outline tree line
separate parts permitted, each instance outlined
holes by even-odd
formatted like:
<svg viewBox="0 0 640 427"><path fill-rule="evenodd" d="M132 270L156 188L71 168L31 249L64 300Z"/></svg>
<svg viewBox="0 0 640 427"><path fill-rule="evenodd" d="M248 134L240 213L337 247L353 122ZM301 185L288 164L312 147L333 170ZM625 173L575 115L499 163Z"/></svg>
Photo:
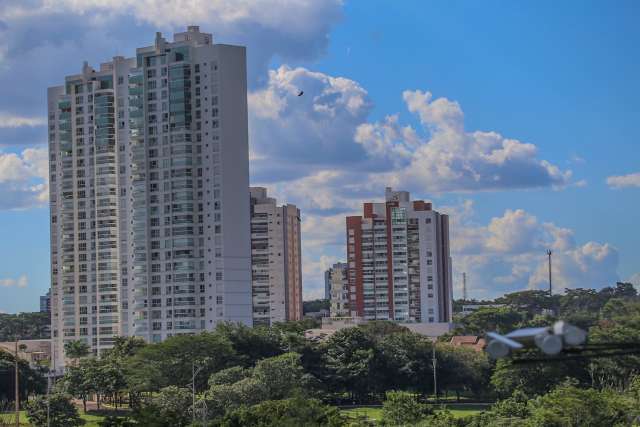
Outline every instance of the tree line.
<svg viewBox="0 0 640 427"><path fill-rule="evenodd" d="M114 347L99 358L88 356L88 349L83 342L70 342L65 347L70 363L63 377L57 379L53 397L59 407L69 396L84 402L91 398L98 404L127 408L126 419L109 420L110 425L189 426L279 426L283 425L352 426L373 425L371 420L346 416L336 408L343 405L383 404L382 425L488 426L511 425L534 426L593 426L632 425L640 407L640 356L628 355L605 358L516 364L509 359L496 362L488 359L485 353L450 345L448 335L435 342L392 322L377 321L338 331L322 341L307 340L303 332L312 324L304 321L252 328L235 324L220 324L215 330L194 335L177 335L159 343L148 344L137 338L117 338ZM506 295L491 302L502 306L483 308L465 316L456 317L457 328L452 333L482 335L491 329L504 333L518 327L549 325L558 319L563 319L589 330L590 343L640 342L640 300L632 286L618 284L601 290L575 289L551 297L543 291L524 291ZM467 399L495 402L490 409L478 415L460 419L440 409L434 394L433 368L435 354L438 399ZM34 421L46 406L43 398L32 399L29 405ZM73 425L68 416L62 425Z"/></svg>

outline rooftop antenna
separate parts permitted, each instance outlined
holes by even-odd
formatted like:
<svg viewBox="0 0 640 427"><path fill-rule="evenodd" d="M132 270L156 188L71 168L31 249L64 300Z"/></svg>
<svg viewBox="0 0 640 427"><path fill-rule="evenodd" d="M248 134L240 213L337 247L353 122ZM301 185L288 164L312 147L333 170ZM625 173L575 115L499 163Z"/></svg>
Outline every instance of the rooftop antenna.
<svg viewBox="0 0 640 427"><path fill-rule="evenodd" d="M545 252L548 256L548 266L549 286L549 295L551 298L552 294L552 258L551 260L552 255L552 251L550 249Z"/></svg>
<svg viewBox="0 0 640 427"><path fill-rule="evenodd" d="M462 276L463 280L463 300L467 301L468 300L467 287L466 276L466 272L463 272Z"/></svg>

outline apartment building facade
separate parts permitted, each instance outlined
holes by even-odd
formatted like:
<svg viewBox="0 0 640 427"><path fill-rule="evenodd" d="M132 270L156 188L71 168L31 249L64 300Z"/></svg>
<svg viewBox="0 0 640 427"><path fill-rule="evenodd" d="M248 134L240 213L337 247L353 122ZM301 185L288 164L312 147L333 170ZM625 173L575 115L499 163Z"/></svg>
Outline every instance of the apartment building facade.
<svg viewBox="0 0 640 427"><path fill-rule="evenodd" d="M248 146L245 47L214 44L212 36L194 27L175 35L170 43L157 32L154 45L137 49L135 58L116 57L95 69L85 63L80 74L65 77L64 85L48 89L51 240L51 296L53 352L57 367L64 363L62 348L66 340L85 340L96 355L112 346L115 335L138 336L155 343L172 335L212 329L220 320L252 324L248 182Z"/></svg>
<svg viewBox="0 0 640 427"><path fill-rule="evenodd" d="M432 209L432 205L421 200L411 201L407 191L396 191L386 188L384 203L364 203L363 216L351 216L346 218L349 297L351 311L367 320L392 320L404 322L437 323L452 322L452 275L449 245L449 217Z"/></svg>
<svg viewBox="0 0 640 427"><path fill-rule="evenodd" d="M278 206L276 200L267 196L266 187L250 187L251 223L252 290L253 294L253 324L268 326L278 322L302 319L301 235L300 210L293 204Z"/></svg>
<svg viewBox="0 0 640 427"><path fill-rule="evenodd" d="M330 317L345 317L358 316L355 311L352 312L349 300L348 263L335 263L332 267L325 272L325 290L328 291L330 303Z"/></svg>

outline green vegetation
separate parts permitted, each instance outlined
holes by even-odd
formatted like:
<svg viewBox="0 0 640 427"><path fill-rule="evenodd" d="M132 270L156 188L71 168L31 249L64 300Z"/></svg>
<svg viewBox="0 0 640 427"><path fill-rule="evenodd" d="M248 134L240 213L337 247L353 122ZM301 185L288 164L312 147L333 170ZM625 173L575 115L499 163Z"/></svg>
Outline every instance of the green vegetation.
<svg viewBox="0 0 640 427"><path fill-rule="evenodd" d="M305 301L303 303L303 313L305 314L313 312L318 312L321 310L330 310L330 300L324 299L315 299L317 300Z"/></svg>
<svg viewBox="0 0 640 427"><path fill-rule="evenodd" d="M84 421L80 417L77 409L69 397L61 394L53 394L48 397L44 396L38 396L27 403L27 417L31 425L36 427L57 426L67 426L71 427L83 425Z"/></svg>
<svg viewBox="0 0 640 427"><path fill-rule="evenodd" d="M80 342L71 342L65 350L73 360L62 378L57 379L52 397L66 426L93 417L88 425L115 426L141 425L164 426L346 426L398 425L475 427L486 426L560 426L631 426L640 414L640 356L631 354L595 359L577 359L514 364L512 360L489 361L484 353L449 345L446 336L436 343L397 324L382 321L340 330L322 342L306 340L303 332L311 323L302 321L255 328L223 323L214 330L196 335L176 335L161 343L147 344L136 338L118 338L113 349L95 359ZM640 299L627 283L600 290L576 289L551 297L541 291L527 291L506 295L492 302L503 306L483 308L458 320L457 334L482 334L490 329L505 332L513 328L551 324L560 317L588 329L590 342L640 342ZM42 422L43 374L21 363L25 378L24 397L30 396L29 415L35 426ZM0 375L8 375L2 385L5 399L11 399L12 355L0 351ZM84 414L78 414L65 395L81 400ZM434 396L432 357L435 349L438 396ZM87 411L89 403L103 409L99 413ZM195 372L195 405L191 391ZM541 357L538 351L530 350L532 356Z"/></svg>
<svg viewBox="0 0 640 427"><path fill-rule="evenodd" d="M50 337L50 318L49 313L33 312L25 312L27 313L12 314L0 313L0 341L14 341L17 335L20 340L42 339L46 339Z"/></svg>

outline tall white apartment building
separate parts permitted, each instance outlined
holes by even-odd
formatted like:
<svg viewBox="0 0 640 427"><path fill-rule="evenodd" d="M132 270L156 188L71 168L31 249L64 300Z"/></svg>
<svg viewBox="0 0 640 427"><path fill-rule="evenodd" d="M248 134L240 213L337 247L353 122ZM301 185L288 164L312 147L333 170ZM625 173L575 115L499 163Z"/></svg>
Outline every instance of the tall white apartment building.
<svg viewBox="0 0 640 427"><path fill-rule="evenodd" d="M439 323L452 322L452 274L449 244L449 217L433 210L432 205L421 200L411 201L408 192L386 188L384 203L365 203L363 216L351 216L346 218L349 295L350 307L356 311L357 316L370 320L394 320L404 322Z"/></svg>
<svg viewBox="0 0 640 427"><path fill-rule="evenodd" d="M62 347L67 340L85 340L96 354L113 345L114 335L137 336L154 343L172 335L212 329L220 320L252 324L249 227L246 56L245 47L214 44L212 37L195 26L175 35L170 43L157 32L154 45L137 49L135 58L116 57L94 69L85 63L80 74L65 77L65 84L48 90L50 173L52 308L52 328L56 366L64 363Z"/></svg>
<svg viewBox="0 0 640 427"><path fill-rule="evenodd" d="M278 322L302 319L301 239L300 224L300 211L296 206L291 204L279 206L274 198L267 197L267 189L262 187L250 187L251 218L251 248L253 304L253 325L271 325Z"/></svg>
<svg viewBox="0 0 640 427"><path fill-rule="evenodd" d="M356 316L357 314L354 309L353 313L350 308L349 297L348 270L348 263L336 263L325 272L325 290L328 290L330 302L330 317L345 317Z"/></svg>

